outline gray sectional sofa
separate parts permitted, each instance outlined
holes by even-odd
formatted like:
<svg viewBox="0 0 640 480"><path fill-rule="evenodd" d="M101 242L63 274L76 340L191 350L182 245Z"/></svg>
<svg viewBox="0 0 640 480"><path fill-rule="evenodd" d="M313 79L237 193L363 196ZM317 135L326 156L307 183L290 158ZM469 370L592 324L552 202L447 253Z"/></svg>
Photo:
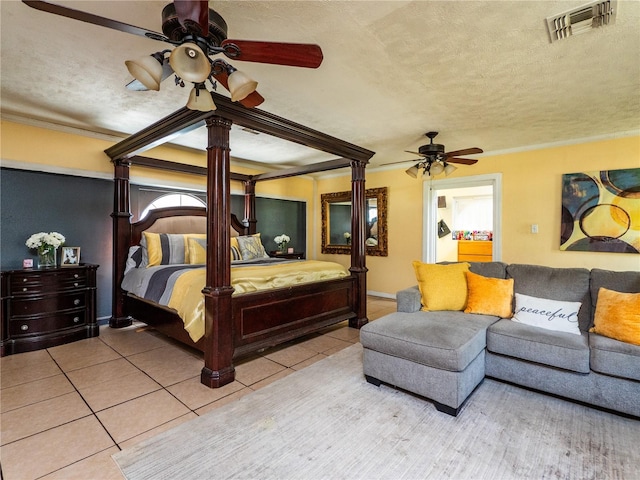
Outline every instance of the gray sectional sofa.
<svg viewBox="0 0 640 480"><path fill-rule="evenodd" d="M560 268L496 262L480 263L471 262L470 271L486 277L514 278L514 292L546 299L581 302L578 318L581 335L548 330L489 315L470 314L459 311L421 311L421 297L417 286L397 292L397 311L364 326L360 335L364 351L364 374L369 382L378 385L382 382L407 390L433 400L438 410L454 415L458 414L464 402L486 376L640 418L640 346L622 342L588 331L593 322L599 288L603 287L620 292L640 293L640 272L618 272L596 269Z"/></svg>

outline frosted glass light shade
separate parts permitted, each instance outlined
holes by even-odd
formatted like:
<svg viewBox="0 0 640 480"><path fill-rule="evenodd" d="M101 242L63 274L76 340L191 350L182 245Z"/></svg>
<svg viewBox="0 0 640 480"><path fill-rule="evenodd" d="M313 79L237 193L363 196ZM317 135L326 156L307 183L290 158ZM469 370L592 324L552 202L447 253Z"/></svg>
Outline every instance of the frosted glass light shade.
<svg viewBox="0 0 640 480"><path fill-rule="evenodd" d="M419 174L419 168L416 166L418 165L415 165L407 169L405 173L413 178L417 178Z"/></svg>
<svg viewBox="0 0 640 480"><path fill-rule="evenodd" d="M163 68L162 63L157 60L154 56L150 55L141 58L137 60L128 60L124 62L130 74L148 89L157 91L159 90L163 72Z"/></svg>
<svg viewBox="0 0 640 480"><path fill-rule="evenodd" d="M445 175L447 175L447 176L457 170L457 169L458 168L451 164L447 164L445 168L444 169Z"/></svg>
<svg viewBox="0 0 640 480"><path fill-rule="evenodd" d="M431 166L430 170L430 174L435 176L443 172L444 172L444 166L439 162L434 162Z"/></svg>
<svg viewBox="0 0 640 480"><path fill-rule="evenodd" d="M241 71L236 70L228 76L228 81L229 89L232 101L241 101L256 90L258 84L259 83L249 77Z"/></svg>
<svg viewBox="0 0 640 480"><path fill-rule="evenodd" d="M209 76L211 72L211 66L208 58L199 46L193 43L184 43L173 50L169 58L169 63L176 74L182 79L187 82L201 83L205 81Z"/></svg>
<svg viewBox="0 0 640 480"><path fill-rule="evenodd" d="M189 99L186 105L188 109L201 111L206 112L216 110L216 106L210 93L210 92L203 88L202 89L198 89L194 87L190 93Z"/></svg>

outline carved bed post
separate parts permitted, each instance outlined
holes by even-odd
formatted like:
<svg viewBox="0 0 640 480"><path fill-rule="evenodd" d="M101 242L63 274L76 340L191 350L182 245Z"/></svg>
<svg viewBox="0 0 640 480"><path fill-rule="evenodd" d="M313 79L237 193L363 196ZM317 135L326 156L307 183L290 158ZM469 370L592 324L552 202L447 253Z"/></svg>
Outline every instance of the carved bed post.
<svg viewBox="0 0 640 480"><path fill-rule="evenodd" d="M356 311L357 317L349 320L350 327L359 328L365 325L368 321L366 310L366 297L367 293L366 276L366 248L365 244L366 236L365 228L366 218L366 211L365 170L366 162L353 160L351 164L352 172L352 207L351 230L352 237L351 248L351 263L350 272L356 277L357 287L353 294L355 298L353 303Z"/></svg>
<svg viewBox="0 0 640 480"><path fill-rule="evenodd" d="M111 215L113 222L113 251L112 315L109 321L110 327L119 328L131 325L132 318L124 314L124 304L125 296L120 286L124 275L125 264L124 260L127 256L130 243L131 225L130 198L129 194L130 190L129 180L130 176L130 164L127 159L114 160L114 210Z"/></svg>
<svg viewBox="0 0 640 480"><path fill-rule="evenodd" d="M205 286L203 290L205 305L204 366L201 373L201 383L211 388L216 388L232 382L236 376L232 361L234 350L234 336L231 311L231 297L234 289L230 284L230 181L229 134L232 122L221 117L213 116L206 119L208 134L207 157L207 257Z"/></svg>
<svg viewBox="0 0 640 480"><path fill-rule="evenodd" d="M243 222L248 229L249 234L256 234L256 226L257 220L255 216L256 209L255 198L255 188L256 182L253 180L246 180L244 183L244 218Z"/></svg>

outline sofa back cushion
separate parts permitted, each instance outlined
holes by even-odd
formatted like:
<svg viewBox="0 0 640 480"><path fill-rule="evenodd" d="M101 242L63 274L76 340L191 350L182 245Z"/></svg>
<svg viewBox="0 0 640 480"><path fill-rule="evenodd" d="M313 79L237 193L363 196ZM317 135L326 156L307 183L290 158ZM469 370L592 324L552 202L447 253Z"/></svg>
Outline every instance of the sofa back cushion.
<svg viewBox="0 0 640 480"><path fill-rule="evenodd" d="M594 268L591 270L590 285L592 308L592 318L595 313L595 309L599 290L602 287L618 292L627 293L640 293L640 271L625 271L619 272Z"/></svg>
<svg viewBox="0 0 640 480"><path fill-rule="evenodd" d="M502 262L469 262L470 266L469 270L473 273L486 277L490 277L494 278L503 279L507 278L506 274L506 270L507 264Z"/></svg>
<svg viewBox="0 0 640 480"><path fill-rule="evenodd" d="M514 279L514 292L534 297L546 299L573 302L581 302L578 320L581 331L588 331L592 320L592 305L590 299L590 271L583 268L556 268L543 266L520 264L512 264L507 266L507 276Z"/></svg>

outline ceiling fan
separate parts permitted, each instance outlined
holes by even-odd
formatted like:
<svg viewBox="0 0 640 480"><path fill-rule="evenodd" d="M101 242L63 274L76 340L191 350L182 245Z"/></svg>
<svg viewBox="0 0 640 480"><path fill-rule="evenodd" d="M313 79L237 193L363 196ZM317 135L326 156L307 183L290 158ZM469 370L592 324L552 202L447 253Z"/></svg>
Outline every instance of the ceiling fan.
<svg viewBox="0 0 640 480"><path fill-rule="evenodd" d="M445 147L441 144L436 144L432 141L439 133L432 131L425 134L430 140L430 143L419 147L418 152L406 151L404 152L422 156L417 163L405 171L412 178L417 178L422 169L423 175L434 176L444 172L447 176L458 168L453 165L453 163L472 165L479 161L475 159L457 158L466 155L483 153L482 149L476 147L453 151L449 152L445 152ZM388 165L400 163L405 163L406 161L388 163L383 165Z"/></svg>
<svg viewBox="0 0 640 480"><path fill-rule="evenodd" d="M162 34L115 20L43 1L22 0L26 5L38 10L100 26L168 43L176 48L162 50L137 60L127 60L125 64L135 80L126 86L133 90L159 90L161 82L175 72L175 84L184 87L186 81L194 84L186 108L204 111L215 110L214 100L204 84L208 79L214 90L219 82L231 93L231 99L251 108L261 104L265 100L256 90L257 82L222 59L213 57L219 53L234 60L309 68L318 68L323 60L322 50L318 45L308 44L237 40L227 38L227 24L219 14L209 7L207 0L177 0L166 5L162 11Z"/></svg>

